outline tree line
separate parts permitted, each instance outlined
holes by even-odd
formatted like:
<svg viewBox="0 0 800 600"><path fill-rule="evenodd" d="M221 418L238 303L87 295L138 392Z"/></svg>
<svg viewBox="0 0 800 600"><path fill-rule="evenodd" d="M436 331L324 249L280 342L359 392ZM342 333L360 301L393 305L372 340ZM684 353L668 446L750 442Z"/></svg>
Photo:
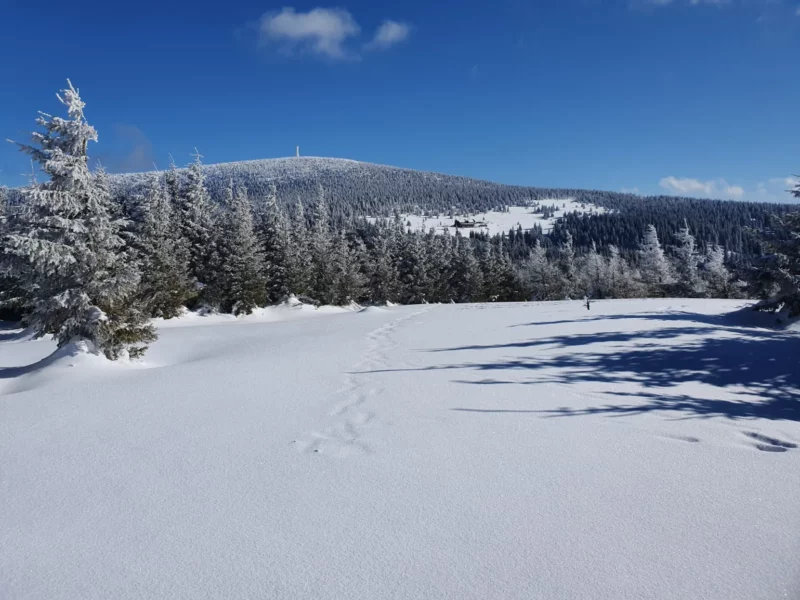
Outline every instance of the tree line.
<svg viewBox="0 0 800 600"><path fill-rule="evenodd" d="M186 307L244 315L266 305L280 303L292 295L315 305L552 300L575 298L627 298L648 296L741 297L745 287L726 267L726 250L713 243L700 248L686 220L665 248L654 225L647 225L638 244L627 257L615 245L578 247L568 228L559 232L558 241L538 235L521 243L516 234L460 236L407 230L399 216L371 221L355 215L334 220L326 188L318 183L311 202L298 200L292 205L280 201L277 186L254 198L246 187L229 180L220 201L212 198L199 152L187 168L148 174L133 193L115 197L110 177L101 169L89 169L88 145L98 139L96 131L86 120L83 101L72 84L57 97L67 108L67 118L40 115L32 145L20 144L47 177L21 189L14 202L0 202L0 306L16 311L37 336L52 334L60 347L81 338L111 359L140 356L157 336L151 318L176 318Z"/></svg>

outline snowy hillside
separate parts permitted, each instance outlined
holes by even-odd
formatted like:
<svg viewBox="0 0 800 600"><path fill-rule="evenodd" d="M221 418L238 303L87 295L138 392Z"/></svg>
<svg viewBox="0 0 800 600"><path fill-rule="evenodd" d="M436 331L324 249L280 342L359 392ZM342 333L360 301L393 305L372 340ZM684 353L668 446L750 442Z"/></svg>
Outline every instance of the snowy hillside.
<svg viewBox="0 0 800 600"><path fill-rule="evenodd" d="M543 199L540 204L557 207L552 215L546 216L533 207L525 206L510 206L506 211L490 211L467 214L454 214L452 218L446 215L424 216L413 214L402 214L401 219L409 231L426 231L433 229L438 233L454 233L458 231L467 236L471 230L491 235L504 234L510 230L521 227L523 231L528 231L537 226L541 227L544 234L550 233L555 222L568 213L583 214L603 214L607 211L603 208L576 202L572 199ZM475 227L465 228L456 228L453 223L457 220L476 221ZM376 221L375 217L369 220Z"/></svg>
<svg viewBox="0 0 800 600"><path fill-rule="evenodd" d="M760 254L759 240L740 234L744 227L768 228L772 216L789 210L789 205L705 200L667 196L647 197L610 191L511 186L468 178L335 158L291 157L204 165L209 190L216 200L222 200L229 183L246 188L252 201L261 202L268 197L274 183L279 201L290 206L301 200L307 208L315 203L321 186L334 219L346 219L350 216L392 217L395 212L410 215L463 213L468 214L502 212L505 207L524 207L535 201L541 204L569 199L590 209L598 217L586 219L581 215L565 214L562 227L586 250L593 240L601 248L610 244L629 250L634 250L647 224L654 224L664 239L671 239L687 222L700 244L720 244L730 251L743 255ZM123 202L141 191L151 173L113 175L111 182L117 199Z"/></svg>
<svg viewBox="0 0 800 600"><path fill-rule="evenodd" d="M800 333L755 327L753 313L735 314L736 301L640 300L595 302L589 311L578 302L414 306L327 315L309 309L273 309L245 320L189 317L163 326L143 365L112 364L68 348L47 360L54 346L9 328L0 331L0 462L2 466L0 598L66 598L485 599L795 599L800 589L800 448L800 379L796 366Z"/></svg>
<svg viewBox="0 0 800 600"><path fill-rule="evenodd" d="M205 165L204 170L210 192L218 199L222 199L226 188L230 182L247 188L253 198L258 198L268 194L272 183L276 186L279 198L284 202L292 204L299 200L309 202L315 200L320 184L335 211L347 209L357 214L391 215L394 208L420 213L420 209L445 211L455 207L464 210L488 210L507 205L521 206L532 200L554 197L549 190L506 185L462 177L413 170L336 158L292 157ZM128 195L146 182L149 174L142 173L113 176L112 180L117 193Z"/></svg>

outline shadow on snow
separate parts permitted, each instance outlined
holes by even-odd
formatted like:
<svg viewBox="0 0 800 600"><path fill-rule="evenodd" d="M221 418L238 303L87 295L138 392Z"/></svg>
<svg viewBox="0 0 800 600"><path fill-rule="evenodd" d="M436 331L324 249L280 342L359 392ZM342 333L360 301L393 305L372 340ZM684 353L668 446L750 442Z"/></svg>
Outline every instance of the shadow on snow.
<svg viewBox="0 0 800 600"><path fill-rule="evenodd" d="M707 418L720 416L735 419L760 419L800 421L800 336L794 333L740 326L724 326L729 317L681 314L631 315L592 318L592 320L643 319L690 322L689 326L630 332L611 332L558 336L519 342L427 350L434 353L449 352L547 348L547 354L454 364L445 364L406 370L417 371L456 370L492 374L492 378L475 381L457 380L453 382L468 385L516 385L601 383L638 383L645 389L638 393L602 392L608 396L637 399L628 404L614 404L578 409L564 407L553 410L517 410L453 408L462 412L499 413L535 413L549 417L555 417L597 414L622 417L656 411L673 414L677 418ZM652 388L670 389L686 383L700 383L735 392L738 400L705 399L653 391ZM530 374L530 379L503 378L503 374L514 371ZM610 344L618 347L593 349L594 344ZM552 354L562 348L564 353ZM672 346L666 340L676 340Z"/></svg>

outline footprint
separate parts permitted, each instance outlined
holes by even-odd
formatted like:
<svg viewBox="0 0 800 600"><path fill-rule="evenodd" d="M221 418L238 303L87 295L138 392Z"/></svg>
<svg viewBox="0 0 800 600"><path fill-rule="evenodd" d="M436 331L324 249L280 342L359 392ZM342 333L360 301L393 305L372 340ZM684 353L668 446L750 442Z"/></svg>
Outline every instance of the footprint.
<svg viewBox="0 0 800 600"><path fill-rule="evenodd" d="M790 449L794 449L798 447L796 443L787 442L755 432L743 432L744 435L758 442L755 446L758 450L768 452L785 452Z"/></svg>
<svg viewBox="0 0 800 600"><path fill-rule="evenodd" d="M334 396L339 400L333 406L329 414L335 420L323 433L313 432L291 443L301 452L311 454L318 454L344 458L360 454L373 454L372 446L360 439L369 425L378 419L376 413L364 409L365 405L379 399L384 389L369 375L373 371L377 371L390 367L390 354L397 346L391 335L401 324L426 312L430 308L426 308L415 313L403 316L380 327L367 334L367 346L359 361L349 372L345 373L341 386Z"/></svg>

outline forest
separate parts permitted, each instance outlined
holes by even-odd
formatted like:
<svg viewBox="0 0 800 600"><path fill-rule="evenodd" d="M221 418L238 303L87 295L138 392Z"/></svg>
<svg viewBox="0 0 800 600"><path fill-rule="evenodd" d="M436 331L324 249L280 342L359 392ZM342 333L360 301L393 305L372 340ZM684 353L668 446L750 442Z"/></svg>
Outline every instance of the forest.
<svg viewBox="0 0 800 600"><path fill-rule="evenodd" d="M589 309L591 299L674 296L727 298L758 297L783 307L775 293L793 293L797 281L784 275L796 266L779 244L792 243L791 224L782 219L787 206L671 198L646 198L601 192L520 188L333 159L288 159L204 166L199 152L186 168L117 177L90 167L89 147L98 134L85 118L83 101L72 84L59 95L68 117L40 116L32 144L19 144L45 175L24 188L0 191L0 304L6 317L20 318L40 336L52 334L60 346L79 336L110 358L141 355L156 335L150 319L178 317L185 308L241 315L294 296L314 305L444 303L584 299ZM552 232L512 230L505 234L437 235L433 231L407 231L399 215L404 209L420 212L475 211L518 204L529 205L568 196L612 211L601 215L570 214L556 222ZM259 169L268 165L272 170L268 178Z"/></svg>

